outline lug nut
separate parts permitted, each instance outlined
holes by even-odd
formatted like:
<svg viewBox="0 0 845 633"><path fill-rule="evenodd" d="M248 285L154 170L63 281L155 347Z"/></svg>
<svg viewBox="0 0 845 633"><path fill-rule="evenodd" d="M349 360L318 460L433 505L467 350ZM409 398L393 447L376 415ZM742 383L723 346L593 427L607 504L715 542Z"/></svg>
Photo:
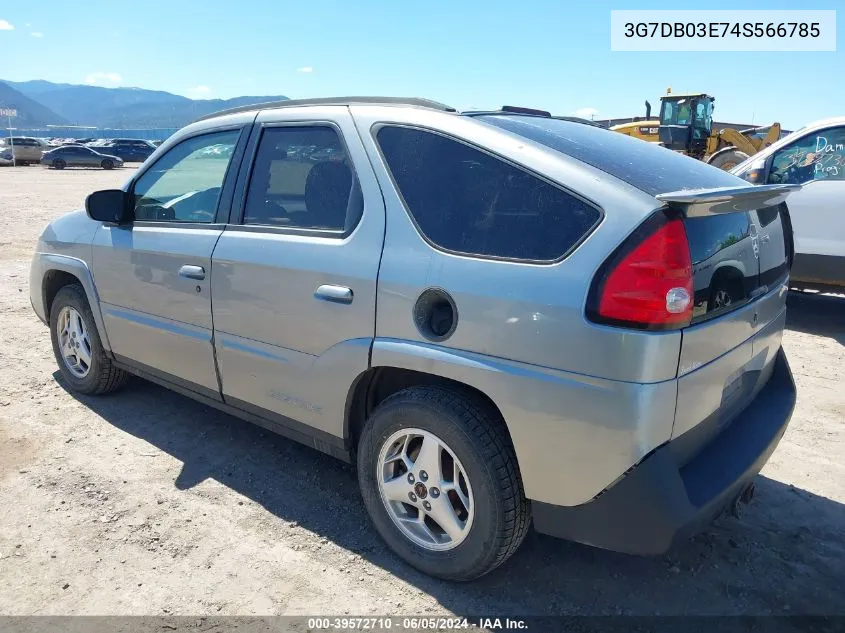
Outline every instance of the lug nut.
<svg viewBox="0 0 845 633"><path fill-rule="evenodd" d="M417 501L417 497L415 493L411 492L409 492L409 498L412 502L416 502Z"/></svg>
<svg viewBox="0 0 845 633"><path fill-rule="evenodd" d="M439 496L440 492L439 488L435 487L429 488L429 492L432 498L436 498Z"/></svg>
<svg viewBox="0 0 845 633"><path fill-rule="evenodd" d="M419 474L421 481L425 482L426 481L428 480L428 476L426 471L422 470Z"/></svg>
<svg viewBox="0 0 845 633"><path fill-rule="evenodd" d="M431 504L427 501L426 500L423 504L423 506L426 511L430 511L431 509Z"/></svg>
<svg viewBox="0 0 845 633"><path fill-rule="evenodd" d="M413 484L415 483L415 479L413 473L408 473L407 480L409 484Z"/></svg>

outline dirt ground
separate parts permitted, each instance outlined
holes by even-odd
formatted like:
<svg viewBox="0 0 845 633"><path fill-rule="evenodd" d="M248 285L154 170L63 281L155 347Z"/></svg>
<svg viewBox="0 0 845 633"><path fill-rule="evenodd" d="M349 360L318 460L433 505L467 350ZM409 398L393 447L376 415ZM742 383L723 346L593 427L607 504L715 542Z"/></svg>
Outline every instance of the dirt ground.
<svg viewBox="0 0 845 633"><path fill-rule="evenodd" d="M37 236L48 221L81 204L88 191L121 185L132 170L53 170L33 167L0 170L0 614L307 614L497 614L845 614L845 296L791 295L785 343L800 394L791 427L757 482L757 495L739 518L724 516L707 532L663 558L647 559L615 554L532 534L520 551L498 571L472 584L455 585L424 577L391 554L370 527L351 467L139 379L113 397L83 398L72 396L60 383L47 331L29 305L28 267Z"/></svg>

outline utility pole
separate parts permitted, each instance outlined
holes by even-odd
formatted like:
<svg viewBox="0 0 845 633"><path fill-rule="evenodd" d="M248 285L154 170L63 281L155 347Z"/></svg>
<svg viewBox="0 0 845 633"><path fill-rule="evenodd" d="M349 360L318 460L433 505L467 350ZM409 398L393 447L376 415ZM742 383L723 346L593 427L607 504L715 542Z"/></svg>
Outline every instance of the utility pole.
<svg viewBox="0 0 845 633"><path fill-rule="evenodd" d="M8 120L8 127L10 147L12 152L13 166L16 167L16 159L14 149L14 144L12 134L12 123L11 121L12 117L17 116L17 110L8 108L0 108L0 116L6 116Z"/></svg>

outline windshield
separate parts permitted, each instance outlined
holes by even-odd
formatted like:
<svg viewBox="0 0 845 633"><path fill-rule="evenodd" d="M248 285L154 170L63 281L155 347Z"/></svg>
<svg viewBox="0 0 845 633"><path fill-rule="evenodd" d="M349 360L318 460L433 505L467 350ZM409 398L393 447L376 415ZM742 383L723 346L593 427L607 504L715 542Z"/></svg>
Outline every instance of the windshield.
<svg viewBox="0 0 845 633"><path fill-rule="evenodd" d="M651 195L684 189L726 187L746 184L735 176L687 156L623 134L584 124L544 117L509 115L484 115L475 117L479 120L540 144L601 170Z"/></svg>

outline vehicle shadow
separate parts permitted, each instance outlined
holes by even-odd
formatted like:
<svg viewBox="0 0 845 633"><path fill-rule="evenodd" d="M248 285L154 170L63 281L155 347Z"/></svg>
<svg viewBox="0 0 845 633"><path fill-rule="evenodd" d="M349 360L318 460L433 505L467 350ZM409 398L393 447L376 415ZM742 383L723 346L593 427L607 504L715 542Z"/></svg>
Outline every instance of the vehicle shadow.
<svg viewBox="0 0 845 633"><path fill-rule="evenodd" d="M845 614L845 505L764 477L757 477L757 494L740 520L725 515L707 531L663 558L642 558L613 553L530 533L523 547L499 569L475 582L460 584L440 581L419 573L392 554L371 527L360 497L354 467L145 381L135 378L119 395L96 398L73 395L56 371L53 376L69 393L114 426L153 445L182 462L182 468L172 485L184 491L210 477L252 500L276 516L326 538L433 596L446 609L464 616L588 615L753 614Z"/></svg>
<svg viewBox="0 0 845 633"><path fill-rule="evenodd" d="M790 292L787 301L787 328L791 330L833 338L841 344L845 346L845 296L815 293Z"/></svg>

